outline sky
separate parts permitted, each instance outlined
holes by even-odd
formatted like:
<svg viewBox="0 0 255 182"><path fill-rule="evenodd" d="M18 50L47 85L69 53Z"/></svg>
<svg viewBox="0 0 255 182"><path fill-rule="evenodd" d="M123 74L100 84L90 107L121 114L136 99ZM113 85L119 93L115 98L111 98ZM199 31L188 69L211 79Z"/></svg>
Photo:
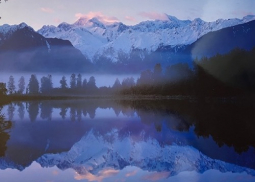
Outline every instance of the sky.
<svg viewBox="0 0 255 182"><path fill-rule="evenodd" d="M192 20L199 17L205 21L214 21L218 19L241 18L250 14L255 15L255 0L39 0L9 0L5 2L0 3L0 25L7 24L13 25L14 24L19 24L25 22L36 30L40 29L44 25L54 25L56 26L62 22L73 23L81 17L91 18L96 17L105 23L110 23L118 21L122 22L127 25L133 25L142 21L159 19L166 20L166 14L174 16L182 20Z"/></svg>

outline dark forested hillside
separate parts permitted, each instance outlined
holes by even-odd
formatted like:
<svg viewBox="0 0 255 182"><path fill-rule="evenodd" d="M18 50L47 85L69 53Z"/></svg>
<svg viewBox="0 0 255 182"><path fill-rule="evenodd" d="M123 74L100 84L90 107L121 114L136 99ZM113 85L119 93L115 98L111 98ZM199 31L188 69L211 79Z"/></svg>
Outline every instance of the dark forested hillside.
<svg viewBox="0 0 255 182"><path fill-rule="evenodd" d="M45 72L43 71L64 72L78 71L82 72L91 71L92 65L89 60L87 60L79 50L73 47L69 41L65 40L49 38L45 38L39 34L35 32L32 28L25 26L25 27L17 30L3 40L0 45L0 69L7 71L38 71Z"/></svg>

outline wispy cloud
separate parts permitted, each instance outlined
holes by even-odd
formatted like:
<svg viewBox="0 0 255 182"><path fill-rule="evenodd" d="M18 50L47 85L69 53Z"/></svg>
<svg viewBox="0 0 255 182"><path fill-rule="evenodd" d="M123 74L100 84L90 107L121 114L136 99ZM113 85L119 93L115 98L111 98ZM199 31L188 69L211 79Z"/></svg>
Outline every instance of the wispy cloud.
<svg viewBox="0 0 255 182"><path fill-rule="evenodd" d="M90 12L86 14L78 13L75 14L75 17L79 19L80 18L85 18L89 20L89 19L96 18L100 21L104 23L108 24L116 22L119 22L119 20L115 17L105 15L100 12Z"/></svg>
<svg viewBox="0 0 255 182"><path fill-rule="evenodd" d="M41 9L40 7L40 10L46 13L53 13L55 11L53 9L49 8L42 7Z"/></svg>
<svg viewBox="0 0 255 182"><path fill-rule="evenodd" d="M254 13L250 11L232 11L232 14L237 17L240 16L253 15L254 15Z"/></svg>
<svg viewBox="0 0 255 182"><path fill-rule="evenodd" d="M53 21L56 23L61 23L61 20L59 18L55 18Z"/></svg>
<svg viewBox="0 0 255 182"><path fill-rule="evenodd" d="M133 17L129 16L125 16L125 19L131 22L136 22L137 20Z"/></svg>
<svg viewBox="0 0 255 182"><path fill-rule="evenodd" d="M148 18L154 20L168 20L168 19L167 15L163 13L151 12L142 12L140 13L139 14L139 15L145 18Z"/></svg>

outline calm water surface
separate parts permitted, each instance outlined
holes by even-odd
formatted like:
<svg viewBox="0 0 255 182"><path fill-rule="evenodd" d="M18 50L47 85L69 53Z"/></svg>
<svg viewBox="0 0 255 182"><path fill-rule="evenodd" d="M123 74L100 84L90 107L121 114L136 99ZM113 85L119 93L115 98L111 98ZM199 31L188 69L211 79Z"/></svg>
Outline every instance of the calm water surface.
<svg viewBox="0 0 255 182"><path fill-rule="evenodd" d="M1 113L5 115L0 120L0 175L1 181L125 181L255 181L255 120L254 105L250 103L241 104L216 102L212 103L206 103L170 100L166 101L156 101L142 100L138 101L98 99L91 99L87 100L40 101L26 102L14 102L2 107Z"/></svg>

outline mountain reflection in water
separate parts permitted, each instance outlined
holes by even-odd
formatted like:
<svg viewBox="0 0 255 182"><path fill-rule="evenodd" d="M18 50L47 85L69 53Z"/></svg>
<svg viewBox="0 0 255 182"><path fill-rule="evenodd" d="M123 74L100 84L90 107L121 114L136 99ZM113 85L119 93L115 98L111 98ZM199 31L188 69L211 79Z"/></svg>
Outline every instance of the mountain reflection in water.
<svg viewBox="0 0 255 182"><path fill-rule="evenodd" d="M255 149L255 127L254 123L255 116L253 103L192 102L185 100L128 100L89 99L85 100L41 101L11 103L3 107L4 115L0 121L0 133L1 137L0 144L0 169L17 169L23 171L36 161L43 167L56 167L61 170L74 169L82 177L89 175L96 176L106 170L114 173L132 166L144 171L158 172L166 178L177 175L182 172L189 171L195 171L202 174L209 170L217 170L225 173L229 172L240 173L244 172L255 177Z"/></svg>

